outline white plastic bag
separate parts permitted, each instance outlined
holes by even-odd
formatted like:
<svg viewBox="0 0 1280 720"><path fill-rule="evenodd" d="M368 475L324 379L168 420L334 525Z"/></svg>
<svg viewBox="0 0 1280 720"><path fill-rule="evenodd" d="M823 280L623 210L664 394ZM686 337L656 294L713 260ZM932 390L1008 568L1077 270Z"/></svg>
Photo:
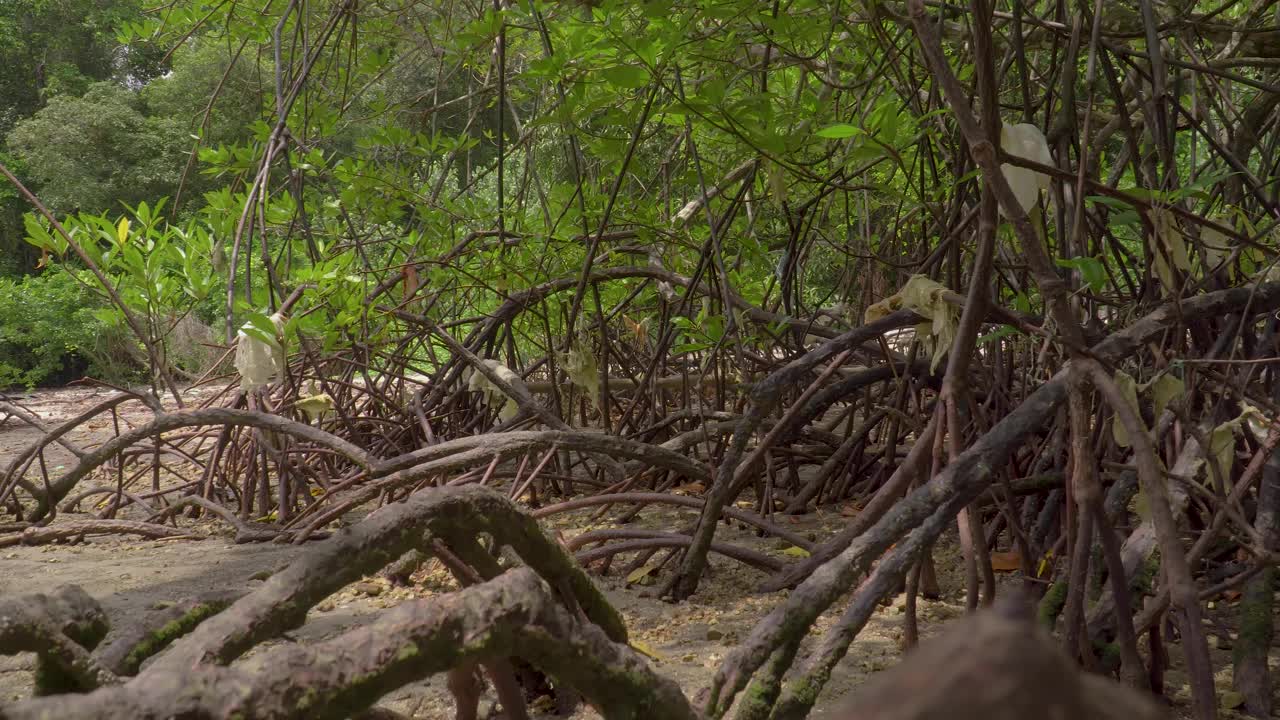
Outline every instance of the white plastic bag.
<svg viewBox="0 0 1280 720"><path fill-rule="evenodd" d="M515 417L519 409L518 404L515 399L507 396L482 373L472 368L468 383L468 390L482 392L487 403L494 404L504 402L498 414L500 420L505 422ZM509 368L496 360L486 358L483 363L492 370L518 393L529 397L528 391L522 378Z"/></svg>
<svg viewBox="0 0 1280 720"><path fill-rule="evenodd" d="M1052 166L1054 162L1044 135L1037 126L1027 123L1013 124L1004 124L1001 128L1001 148L1006 154ZM1050 179L1048 175L1036 171L1005 163L1001 165L1001 170L1023 209L1028 212L1037 205L1041 191L1049 191Z"/></svg>
<svg viewBox="0 0 1280 720"><path fill-rule="evenodd" d="M252 327L248 322L237 334L237 345L234 364L241 377L241 388L246 392L260 386L266 385L276 379L283 370L286 358L282 339L285 321L280 312L269 316L275 328L275 340L269 343L245 330Z"/></svg>

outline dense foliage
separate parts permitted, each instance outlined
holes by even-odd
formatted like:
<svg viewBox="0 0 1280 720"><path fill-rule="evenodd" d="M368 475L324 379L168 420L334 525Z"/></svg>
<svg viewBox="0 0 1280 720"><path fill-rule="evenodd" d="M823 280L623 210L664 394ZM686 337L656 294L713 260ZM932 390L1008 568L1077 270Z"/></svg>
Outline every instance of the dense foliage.
<svg viewBox="0 0 1280 720"><path fill-rule="evenodd" d="M94 293L79 280L66 272L40 277L0 278L0 378L0 386L31 385L73 380L88 372L97 374L113 370L105 354L110 351L101 342L112 327L95 316L93 308Z"/></svg>
<svg viewBox="0 0 1280 720"><path fill-rule="evenodd" d="M1280 524L1277 348L1280 104L1280 29L1272 2L750 2L746 0L419 3L274 0L259 10L234 3L176 0L161 7L84 8L70 4L1 5L0 25L27 29L0 45L3 56L43 58L1 67L3 161L16 180L0 196L0 246L13 273L43 272L15 285L52 301L14 314L36 319L0 337L0 383L40 383L71 366L42 349L91 358L81 338L97 322L126 337L153 394L171 394L234 351L239 383L232 420L196 415L189 425L224 425L199 479L200 498L305 535L358 505L433 483L490 480L502 461L519 462L510 496L522 497L524 466L555 461L555 493L670 490L681 477L702 492L697 524L662 538L673 559L663 593L681 601L696 592L723 508L746 502L762 517L858 498L849 527L769 582L799 589L717 678L704 710L716 717L754 680L738 717L802 717L875 603L904 584L914 599L931 545L958 520L970 604L995 593L989 546L1015 547L1029 586L1052 588L1042 606L1082 665L1115 670L1136 687L1159 685L1159 647L1140 658L1138 638L1168 615L1178 627L1197 718L1217 712L1201 592L1212 578L1240 588L1269 615ZM838 632L789 677L804 631L877 562ZM272 412L323 426L326 436L278 423ZM506 433L525 425L550 428L556 439ZM1147 561L1161 567L1158 585L1137 583ZM70 294L72 274L93 287L93 300ZM83 301L63 327L41 319ZM1236 679L1257 714L1259 683ZM51 490L28 516L40 520L57 498ZM491 432L495 450L463 446ZM1049 480L1015 496L1014 481Z"/></svg>

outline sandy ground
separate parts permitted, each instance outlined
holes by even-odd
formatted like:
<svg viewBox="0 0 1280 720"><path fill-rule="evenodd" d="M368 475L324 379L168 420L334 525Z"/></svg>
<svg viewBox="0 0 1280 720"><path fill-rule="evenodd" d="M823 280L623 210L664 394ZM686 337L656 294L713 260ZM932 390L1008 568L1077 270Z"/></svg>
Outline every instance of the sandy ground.
<svg viewBox="0 0 1280 720"><path fill-rule="evenodd" d="M79 584L100 601L116 623L131 624L174 601L212 590L257 586L263 573L278 569L307 548L270 544L233 545L225 538L214 537L200 541L181 540L157 542L115 538L95 539L75 546L55 545L9 548L0 555L0 595L50 591L69 583ZM626 619L632 638L657 655L655 670L679 682L690 695L706 684L726 652L782 598L782 594L762 595L753 592L763 574L717 559L702 591L689 603L674 605L648 597L652 588L625 585L624 578L600 578L599 584ZM313 609L305 627L289 635L293 642L329 638L367 620L373 613L413 597L425 597L452 589L441 568L430 566L419 574L419 582L410 588L394 588L379 579L369 579L345 588ZM823 710L852 688L867 674L889 667L898 658L899 606L884 608L861 634L824 695ZM439 679L402 688L386 698L386 706L422 718L452 718L450 701ZM33 656L0 657L0 700L8 702L29 696ZM928 626L960 614L958 603L922 601L922 619ZM820 622L820 629L831 624L837 615L831 612ZM591 718L598 716L585 708L574 717ZM830 716L816 711L815 719Z"/></svg>
<svg viewBox="0 0 1280 720"><path fill-rule="evenodd" d="M227 527L203 522L195 528L204 540L147 541L130 538L93 538L81 544L0 549L0 595L50 591L66 583L79 584L102 603L117 625L131 624L171 602L212 590L256 586L264 575L283 566L307 548L274 544L233 545ZM706 685L726 653L785 595L756 593L762 573L722 558L713 557L711 572L692 601L675 605L652 598L653 587L627 586L621 576L598 578L599 584L626 619L632 637L655 655L655 670L677 681L690 696ZM330 637L368 620L370 615L407 599L451 591L451 583L438 564L420 570L413 587L395 589L379 578L353 584L316 606L302 629L276 642L301 642ZM900 658L901 596L871 619L835 672L811 718L831 719L835 705L869 675L894 665ZM920 602L921 625L926 638L964 611L955 545L945 541L936 552L944 599ZM418 718L452 718L452 706L441 677L401 688L384 699L383 705ZM51 425L110 395L110 391L79 388L44 392L18 400ZM0 703L26 698L31 686L32 656L0 657ZM785 543L758 537L746 528L721 526L716 539L784 557ZM0 426L0 466L35 437L37 433L12 419ZM848 520L833 512L820 512L796 520L792 529L823 538ZM552 518L551 525L569 537L586 530L610 526L607 520L591 525L589 510ZM691 511L664 510L641 516L631 527L668 527L692 520ZM1185 713L1188 699L1180 672L1180 654L1175 645L1168 683L1175 691L1175 716ZM90 448L110 432L109 423L99 422L70 436L74 442ZM1229 687L1229 640L1214 651L1220 689ZM812 637L820 637L844 609L843 601L821 619ZM75 459L60 447L50 455L51 472ZM599 717L585 707L574 718ZM1235 613L1223 612L1221 620L1229 627ZM145 416L134 413L125 417L140 423Z"/></svg>
<svg viewBox="0 0 1280 720"><path fill-rule="evenodd" d="M72 546L16 547L0 554L4 577L0 582L0 594L47 592L69 583L78 584L100 601L116 624L129 625L177 600L217 589L255 587L261 574L278 568L307 549L275 544L231 544L224 537L193 541L152 542L123 538L102 538ZM783 596L753 593L763 575L717 559L703 590L692 601L678 605L655 600L638 584L626 589L622 578L601 578L598 583L625 618L632 637L659 657L653 667L692 694L707 683L725 654ZM345 588L313 609L305 627L290 635L293 642L304 642L331 637L363 622L378 611L410 598L450 591L439 568L428 568L415 588L394 588L377 578ZM899 655L900 608L882 609L858 638L823 697L822 710L854 687L865 675L892 665ZM417 717L452 717L452 705L440 679L403 688L389 696L385 705ZM0 657L0 701L14 701L27 696L31 684L32 656ZM960 614L958 603L922 601L922 618L928 626ZM818 629L831 624L836 614L827 614ZM584 709L576 717L595 717L595 713Z"/></svg>

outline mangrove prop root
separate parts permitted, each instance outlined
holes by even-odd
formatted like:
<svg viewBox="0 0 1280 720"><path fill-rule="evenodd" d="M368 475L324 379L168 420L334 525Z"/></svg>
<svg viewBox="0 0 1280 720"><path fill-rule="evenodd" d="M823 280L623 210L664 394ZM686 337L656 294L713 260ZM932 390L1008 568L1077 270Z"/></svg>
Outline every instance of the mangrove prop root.
<svg viewBox="0 0 1280 720"><path fill-rule="evenodd" d="M447 537L459 531L473 536L482 531L517 549L521 559L544 577L565 581L590 620L602 627L610 638L624 643L627 635L621 618L573 559L527 515L506 498L479 485L434 489L413 495L405 501L383 507L359 523L336 534L267 579L263 585L174 644L167 661L188 667L233 660L252 646L303 624L309 609L345 585L375 573L413 549L426 550L430 537Z"/></svg>
<svg viewBox="0 0 1280 720"><path fill-rule="evenodd" d="M91 689L115 683L117 677L89 654L108 632L108 621L99 604L78 586L72 585L61 588L53 595L37 594L22 595L0 600L0 654L15 654L19 652L33 652L37 654L37 694Z"/></svg>
<svg viewBox="0 0 1280 720"><path fill-rule="evenodd" d="M607 717L623 720L656 717L693 720L697 717L676 684L655 674L644 659L624 645L613 642L598 626L577 621L533 569L520 567L479 585L436 598L405 603L384 613L371 623L324 642L276 646L231 667L208 664L191 667L165 659L128 683L91 692L29 700L4 708L6 720L50 720L57 718L144 720L173 717L222 719L287 718L341 719L363 711L392 689L473 660L512 655L526 658L561 682L578 689Z"/></svg>
<svg viewBox="0 0 1280 720"><path fill-rule="evenodd" d="M136 675L144 661L152 657L197 626L204 620L228 607L244 593L237 591L224 591L182 600L161 610L125 631L111 633L95 653L100 662L114 673L123 676Z"/></svg>

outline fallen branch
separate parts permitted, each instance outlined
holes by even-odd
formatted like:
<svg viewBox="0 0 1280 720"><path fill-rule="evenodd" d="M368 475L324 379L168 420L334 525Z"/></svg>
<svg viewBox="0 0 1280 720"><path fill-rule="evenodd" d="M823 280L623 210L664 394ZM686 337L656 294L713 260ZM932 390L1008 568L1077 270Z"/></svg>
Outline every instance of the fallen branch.
<svg viewBox="0 0 1280 720"><path fill-rule="evenodd" d="M52 526L38 526L28 527L19 534L0 538L0 548L21 545L38 545L87 535L130 534L152 539L168 539L188 537L197 537L181 530L151 523L121 520L97 519L87 519L62 523Z"/></svg>

